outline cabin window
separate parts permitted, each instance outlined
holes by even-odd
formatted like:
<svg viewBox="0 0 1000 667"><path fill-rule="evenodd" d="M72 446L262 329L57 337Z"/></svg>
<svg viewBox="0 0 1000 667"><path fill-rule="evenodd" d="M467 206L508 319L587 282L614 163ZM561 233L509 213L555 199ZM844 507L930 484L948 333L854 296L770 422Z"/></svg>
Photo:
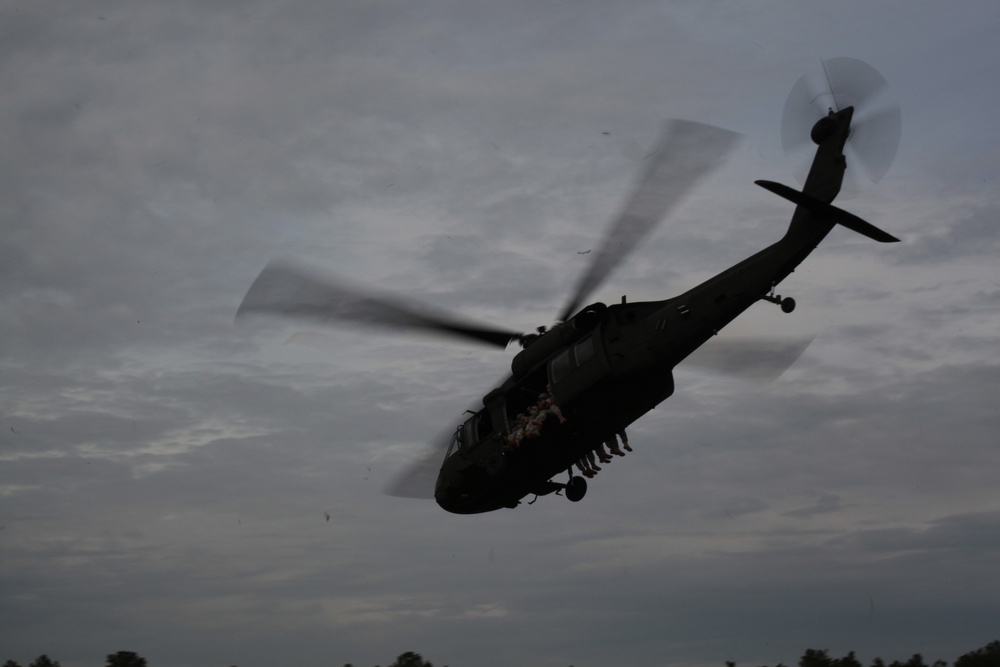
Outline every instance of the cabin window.
<svg viewBox="0 0 1000 667"><path fill-rule="evenodd" d="M551 362L550 375L551 382L558 383L569 375L575 369L583 366L596 357L596 346L593 336L587 336L575 345L571 350L567 349L560 354Z"/></svg>
<svg viewBox="0 0 1000 667"><path fill-rule="evenodd" d="M570 350L565 350L551 362L551 379L553 383L557 383L568 375L571 371Z"/></svg>
<svg viewBox="0 0 1000 667"><path fill-rule="evenodd" d="M601 346L600 334L596 333L581 338L571 347L556 355L548 364L548 376L554 401L563 406L574 397L592 387L595 382L606 374L610 369Z"/></svg>
<svg viewBox="0 0 1000 667"><path fill-rule="evenodd" d="M576 345L575 350L576 365L581 366L591 359L592 359L595 353L593 336L588 336Z"/></svg>

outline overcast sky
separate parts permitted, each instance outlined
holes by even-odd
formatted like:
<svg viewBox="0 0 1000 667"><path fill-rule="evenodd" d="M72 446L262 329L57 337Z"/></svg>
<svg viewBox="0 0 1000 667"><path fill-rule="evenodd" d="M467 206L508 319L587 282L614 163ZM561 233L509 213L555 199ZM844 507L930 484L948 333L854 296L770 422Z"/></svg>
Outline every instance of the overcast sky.
<svg viewBox="0 0 1000 667"><path fill-rule="evenodd" d="M1000 142L997 131L1000 8L994 3L346 2L5 2L0 8L0 655L26 664L43 652L71 667L100 664L114 650L137 651L155 667L386 665L405 650L450 667L792 664L807 646L872 658L949 660L1000 637L1000 388L997 336L1000 319ZM605 467L578 505L557 496L493 514L455 517L430 502L384 496L385 485L504 375L514 351L350 328L333 331L264 317L234 324L236 308L254 278L272 257L521 331L552 322L637 174L665 119L686 117L741 132L740 146L593 297L608 302L672 297L776 240L786 229L792 205L752 185L759 178L794 184L803 157L783 155L779 125L785 98L797 79L834 55L863 59L882 73L903 110L903 136L896 162L878 185L863 180L842 206L904 240L887 246L838 228L779 290L800 303L792 316L760 303L734 329L818 336L792 369L768 385L677 368L675 395L630 429L635 452Z"/></svg>

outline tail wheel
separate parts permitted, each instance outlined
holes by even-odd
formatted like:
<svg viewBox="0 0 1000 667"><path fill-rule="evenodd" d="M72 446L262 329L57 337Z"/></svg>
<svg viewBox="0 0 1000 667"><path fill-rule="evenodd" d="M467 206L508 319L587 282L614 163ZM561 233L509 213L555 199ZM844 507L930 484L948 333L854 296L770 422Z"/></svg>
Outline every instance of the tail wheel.
<svg viewBox="0 0 1000 667"><path fill-rule="evenodd" d="M587 491L587 481L584 477L575 476L566 484L565 493L567 499L573 502L578 502L583 499Z"/></svg>
<svg viewBox="0 0 1000 667"><path fill-rule="evenodd" d="M793 312L796 306L796 302L793 298L789 297L782 298L781 295L775 295L772 287L772 292L769 294L761 297L762 300L779 305L782 311L787 314Z"/></svg>

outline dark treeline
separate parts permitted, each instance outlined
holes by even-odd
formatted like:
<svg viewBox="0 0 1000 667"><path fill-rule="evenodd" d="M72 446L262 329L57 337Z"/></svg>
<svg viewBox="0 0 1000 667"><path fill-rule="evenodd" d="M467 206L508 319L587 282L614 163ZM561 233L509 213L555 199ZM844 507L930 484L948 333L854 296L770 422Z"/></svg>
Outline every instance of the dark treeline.
<svg viewBox="0 0 1000 667"><path fill-rule="evenodd" d="M828 650L807 649L797 662L798 667L866 667L855 656L853 651L840 658L830 657ZM1000 667L1000 641L993 641L983 647L959 656L951 667ZM941 659L928 664L918 652L905 661L896 660L888 664L878 656L871 662L870 667L949 667L949 663ZM133 652L127 651L121 651L107 656L104 667L148 667L146 659ZM386 667L433 667L432 663L424 660L420 654L406 651ZM59 662L51 659L46 655L41 655L26 667L61 667ZM20 663L8 659L1 667L22 667ZM726 667L736 667L737 663L733 661L726 661ZM786 667L782 662L774 667ZM354 667L349 663L343 667Z"/></svg>
<svg viewBox="0 0 1000 667"><path fill-rule="evenodd" d="M807 649L797 662L798 667L865 667L855 656L853 650L843 657L837 658L830 657L828 650ZM953 667L1000 667L1000 641L994 641L981 648L959 656L954 662ZM876 657L871 663L870 667L948 667L949 663L940 659L930 663L926 662L921 654L917 653L905 661L896 660L887 664L882 658ZM732 661L726 661L726 667L736 667L736 663ZM786 667L782 662L775 667Z"/></svg>
<svg viewBox="0 0 1000 667"><path fill-rule="evenodd" d="M136 653L129 651L119 651L115 653L107 655L106 660L105 667L147 667L147 661ZM43 654L27 665L29 667L61 667L60 663ZM2 667L21 667L20 663L12 660L8 660L3 663Z"/></svg>

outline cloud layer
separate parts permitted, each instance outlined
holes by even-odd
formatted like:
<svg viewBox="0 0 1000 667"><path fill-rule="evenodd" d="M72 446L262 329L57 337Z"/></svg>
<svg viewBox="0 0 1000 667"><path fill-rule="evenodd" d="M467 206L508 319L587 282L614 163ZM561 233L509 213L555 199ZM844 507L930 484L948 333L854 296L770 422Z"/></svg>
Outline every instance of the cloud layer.
<svg viewBox="0 0 1000 667"><path fill-rule="evenodd" d="M996 638L1000 496L996 489L999 196L992 79L1000 63L993 5L679 5L643 2L560 5L474 3L108 3L5 5L1 23L0 316L0 658L27 662L44 652L68 666L96 664L114 650L136 650L154 665L386 664L403 651L416 650L438 665L718 665L726 661L790 664L808 646L862 657L951 659ZM688 118L738 130L747 140L593 296L606 302L660 298L681 292L775 240L785 230L792 206L752 185L758 177L792 183L796 162L781 155L778 127L784 96L801 73L832 54L862 58L884 74L903 107L903 145L889 175L842 206L905 240L888 248L838 228L780 289L800 303L791 317L761 303L738 326L760 333L817 336L795 366L769 386L679 368L676 394L629 432L636 451L606 467L580 505L549 497L511 511L472 517L449 516L432 504L381 496L381 489L509 368L510 353L350 328L333 331L265 318L234 326L235 310L257 274L271 258L288 258L351 282L520 331L551 323L637 178L665 118Z"/></svg>

